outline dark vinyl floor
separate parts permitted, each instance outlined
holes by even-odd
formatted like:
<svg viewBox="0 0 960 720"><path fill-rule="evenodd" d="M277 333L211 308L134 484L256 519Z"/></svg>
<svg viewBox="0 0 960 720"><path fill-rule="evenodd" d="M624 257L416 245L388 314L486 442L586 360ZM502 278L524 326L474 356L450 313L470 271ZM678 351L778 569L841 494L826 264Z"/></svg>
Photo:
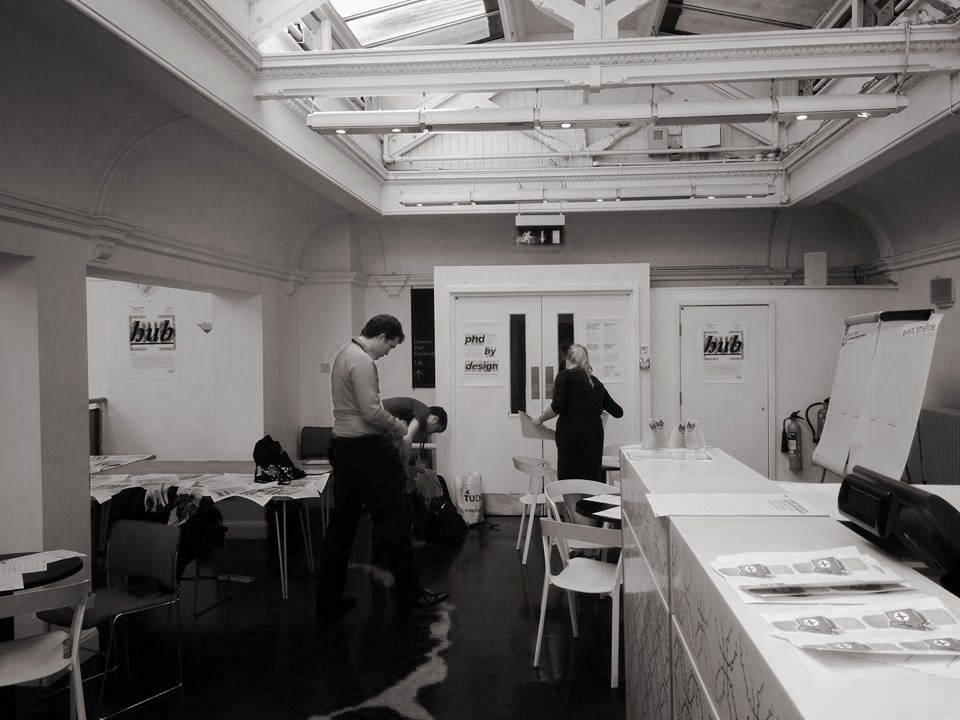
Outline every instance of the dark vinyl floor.
<svg viewBox="0 0 960 720"><path fill-rule="evenodd" d="M264 540L229 540L216 554L216 572L254 577L253 582L201 583L200 605L210 598L215 585L232 590L233 601L192 622L193 583L183 583L184 688L122 715L133 720L174 720L261 719L318 720L322 718L416 720L590 718L594 720L616 720L624 717L624 688L610 689L610 601L582 596L579 605L580 638L572 638L566 598L560 590L551 588L540 668L532 668L543 575L543 557L536 526L526 568L515 548L519 518L493 517L471 531L461 546L417 545L416 554L423 585L452 593L450 600L437 608L410 616L395 613L389 574L371 564L369 523L365 517L356 537L348 587L359 603L338 622L319 622L313 610L317 579L308 574L301 542L291 542L288 602L281 601L275 549ZM171 676L174 647L163 623L133 628L133 683L127 687L136 693ZM68 717L66 692L38 700L35 688L17 689L18 717L22 720L44 720ZM86 682L87 716L97 718L99 681ZM110 684L103 708L109 708L115 687Z"/></svg>

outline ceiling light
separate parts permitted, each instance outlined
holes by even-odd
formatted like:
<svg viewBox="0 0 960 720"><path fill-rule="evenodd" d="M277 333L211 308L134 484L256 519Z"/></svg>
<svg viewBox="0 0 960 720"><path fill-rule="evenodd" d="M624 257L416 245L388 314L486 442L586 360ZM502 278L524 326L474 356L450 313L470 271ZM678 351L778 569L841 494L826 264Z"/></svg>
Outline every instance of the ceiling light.
<svg viewBox="0 0 960 720"><path fill-rule="evenodd" d="M342 128L339 128L335 130L336 135L337 134L346 134L347 132L347 130Z"/></svg>
<svg viewBox="0 0 960 720"><path fill-rule="evenodd" d="M536 128L557 129L600 127L623 128L646 124L671 125L686 125L745 122L763 122L776 117L803 119L834 119L880 116L898 112L907 107L907 98L895 94L817 95L743 99L739 100L642 103L615 105L571 105L555 106L455 108L355 111L318 111L307 115L307 126L319 134L376 134L431 131L440 132L527 130Z"/></svg>

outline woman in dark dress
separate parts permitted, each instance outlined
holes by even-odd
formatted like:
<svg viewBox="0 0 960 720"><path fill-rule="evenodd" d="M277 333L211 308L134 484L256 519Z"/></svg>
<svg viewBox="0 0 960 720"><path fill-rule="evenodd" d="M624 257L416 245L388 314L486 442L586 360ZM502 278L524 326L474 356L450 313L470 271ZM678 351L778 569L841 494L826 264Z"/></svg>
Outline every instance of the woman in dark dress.
<svg viewBox="0 0 960 720"><path fill-rule="evenodd" d="M558 417L556 428L556 441L558 453L558 479L580 478L603 482L602 461L602 451L604 444L604 432L601 414L605 411L617 419L623 416L623 410L610 396L603 384L593 376L587 351L582 345L572 344L566 354L566 368L559 372L555 380L552 404L534 422L538 425L554 417Z"/></svg>

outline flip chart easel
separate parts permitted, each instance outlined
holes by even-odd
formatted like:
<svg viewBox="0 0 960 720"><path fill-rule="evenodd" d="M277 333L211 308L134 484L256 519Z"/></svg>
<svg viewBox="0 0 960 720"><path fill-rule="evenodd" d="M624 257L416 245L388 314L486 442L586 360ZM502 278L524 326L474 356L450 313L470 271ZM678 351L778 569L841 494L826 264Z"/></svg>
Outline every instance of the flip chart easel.
<svg viewBox="0 0 960 720"><path fill-rule="evenodd" d="M891 478L900 480L906 465L925 391L936 335L942 316L929 309L876 312L847 318L823 432L812 458L813 463L823 468L832 472L843 478L854 466L859 465Z"/></svg>

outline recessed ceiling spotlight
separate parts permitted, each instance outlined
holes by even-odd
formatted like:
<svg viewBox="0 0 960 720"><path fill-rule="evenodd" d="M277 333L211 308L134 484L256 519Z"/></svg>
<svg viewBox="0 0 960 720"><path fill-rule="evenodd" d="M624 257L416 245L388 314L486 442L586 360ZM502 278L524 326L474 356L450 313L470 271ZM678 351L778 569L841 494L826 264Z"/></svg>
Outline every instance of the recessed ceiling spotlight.
<svg viewBox="0 0 960 720"><path fill-rule="evenodd" d="M341 129L336 129L336 134L340 134L342 135L347 133L348 132L344 129L340 128Z"/></svg>
<svg viewBox="0 0 960 720"><path fill-rule="evenodd" d="M401 129L399 128L393 128L392 127L391 132L395 134L401 132Z"/></svg>
<svg viewBox="0 0 960 720"><path fill-rule="evenodd" d="M568 129L572 127L573 124L569 122L562 122L564 123L560 123L560 128L564 129Z"/></svg>
<svg viewBox="0 0 960 720"><path fill-rule="evenodd" d="M807 120L809 116L806 114L799 114L796 116L796 120L800 121L805 120Z"/></svg>
<svg viewBox="0 0 960 720"><path fill-rule="evenodd" d="M871 116L870 112L865 111L861 111L857 113L857 117L860 118L867 118Z"/></svg>
<svg viewBox="0 0 960 720"><path fill-rule="evenodd" d="M422 207L423 205L423 203L419 202L417 204L416 202L416 207Z"/></svg>
<svg viewBox="0 0 960 720"><path fill-rule="evenodd" d="M755 196L751 195L746 195L745 198L747 199L751 199Z"/></svg>
<svg viewBox="0 0 960 720"><path fill-rule="evenodd" d="M715 199L716 196L712 195L710 195L706 197L708 198L706 199Z"/></svg>

